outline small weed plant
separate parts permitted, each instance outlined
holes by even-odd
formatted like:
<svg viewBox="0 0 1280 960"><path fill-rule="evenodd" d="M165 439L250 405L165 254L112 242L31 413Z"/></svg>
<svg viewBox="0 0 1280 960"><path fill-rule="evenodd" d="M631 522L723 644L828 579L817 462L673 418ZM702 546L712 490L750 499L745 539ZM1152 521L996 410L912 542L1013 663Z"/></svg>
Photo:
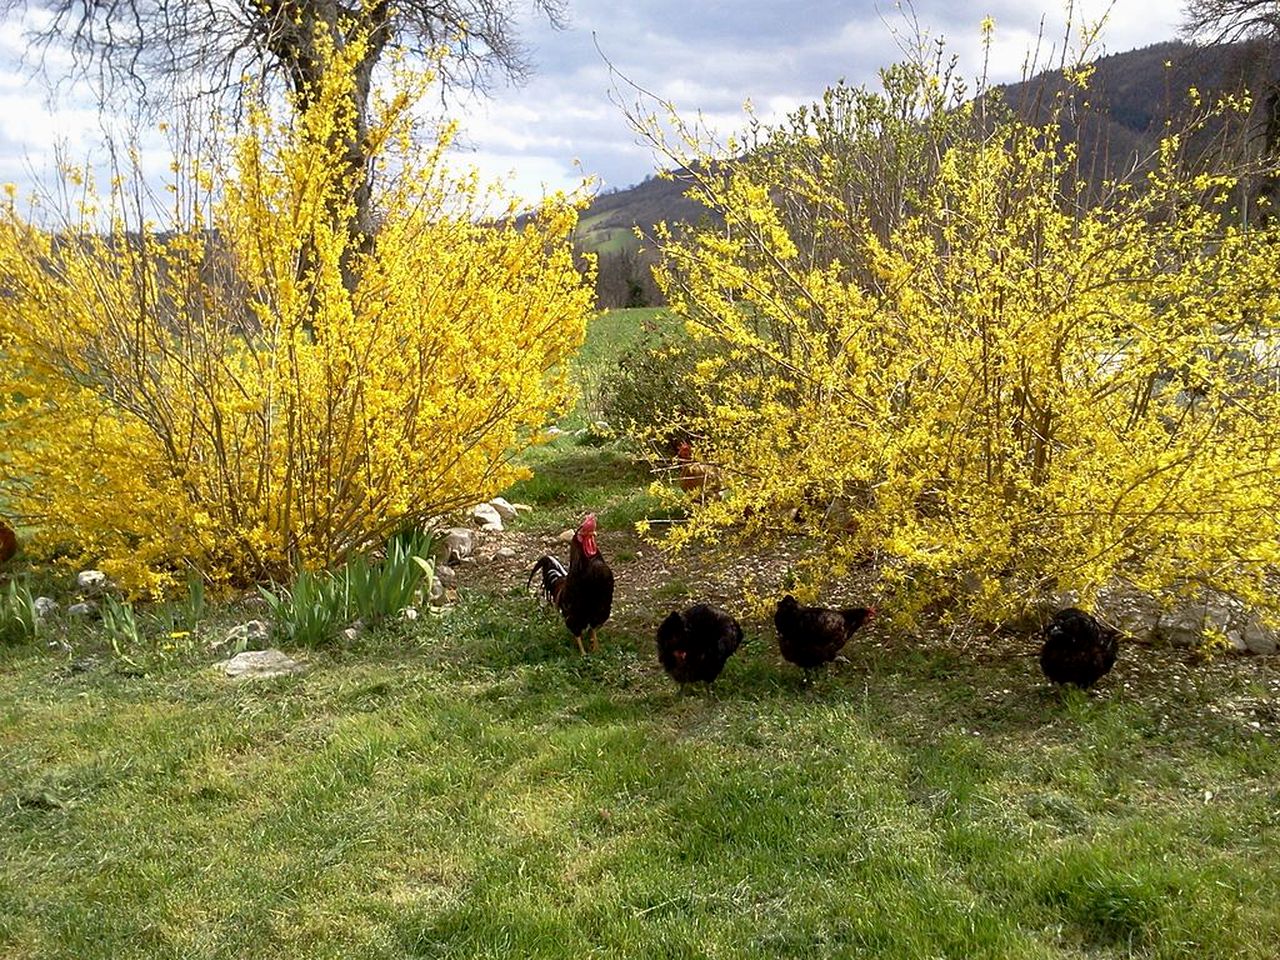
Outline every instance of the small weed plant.
<svg viewBox="0 0 1280 960"><path fill-rule="evenodd" d="M270 606L274 633L279 637L304 646L318 646L332 639L345 617L347 606L346 582L328 572L315 572L300 570L295 579L292 588L279 586L274 589L258 588Z"/></svg>
<svg viewBox="0 0 1280 960"><path fill-rule="evenodd" d="M208 610L205 594L205 581L203 576L199 571L193 570L188 575L188 589L186 598L182 603L179 611L182 617L182 626L189 631L194 631L207 614Z"/></svg>
<svg viewBox="0 0 1280 960"><path fill-rule="evenodd" d="M434 563L424 557L431 552L432 540L425 535L414 533L394 536L389 540L383 561L374 565L364 556L356 557L335 573L300 571L291 588L259 589L271 608L275 634L297 644L314 647L333 639L341 625L357 618L369 625L377 624L399 613L413 602L419 591L428 592L434 576Z"/></svg>
<svg viewBox="0 0 1280 960"><path fill-rule="evenodd" d="M114 652L119 656L124 656L124 651L138 648L143 640L132 603L120 600L109 595L104 598L102 610L103 625Z"/></svg>
<svg viewBox="0 0 1280 960"><path fill-rule="evenodd" d="M29 588L15 580L11 580L0 593L0 643L20 643L33 640L37 634L39 619L36 613L34 599Z"/></svg>
<svg viewBox="0 0 1280 960"><path fill-rule="evenodd" d="M353 613L367 624L375 624L399 613L412 603L419 589L429 592L434 575L434 561L425 558L431 554L432 540L418 533L393 537L387 544L385 558L381 564L373 565L362 555L348 563L340 575L345 577L349 602Z"/></svg>

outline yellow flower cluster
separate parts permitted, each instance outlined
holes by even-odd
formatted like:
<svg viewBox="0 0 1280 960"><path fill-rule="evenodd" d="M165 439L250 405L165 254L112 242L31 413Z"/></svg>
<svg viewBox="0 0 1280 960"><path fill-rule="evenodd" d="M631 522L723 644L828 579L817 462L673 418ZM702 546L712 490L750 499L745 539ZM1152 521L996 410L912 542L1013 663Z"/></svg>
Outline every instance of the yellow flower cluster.
<svg viewBox="0 0 1280 960"><path fill-rule="evenodd" d="M1215 587L1275 615L1280 599L1267 583L1280 561L1280 236L1275 226L1242 225L1235 205L1242 191L1236 175L1194 174L1184 152L1194 137L1171 138L1140 182L1090 187L1057 125L1031 126L987 102L960 107L944 103L924 72L887 74L885 95L839 89L774 132L760 152L726 170L709 155L687 165L702 174L694 192L724 215L726 228L666 239L661 282L694 336L715 340L724 362L696 370L711 412L696 421L663 426L697 438L698 459L719 465L725 496L698 506L675 542L736 532L751 538L803 530L823 538L811 576L836 577L856 563L877 560L901 613L950 595L976 615L1000 620L1032 597L1054 590L1079 590L1086 605L1101 586L1120 578L1164 594Z"/></svg>
<svg viewBox="0 0 1280 960"><path fill-rule="evenodd" d="M330 53L330 67L304 110L277 116L259 107L229 152L182 157L170 229L129 227L119 186L100 207L112 211L110 224L72 214L54 230L31 223L12 194L0 202L0 460L0 499L39 530L28 549L95 562L135 594L158 594L185 580L184 566L195 565L216 582L235 583L336 562L406 521L419 521L493 493L518 475L510 454L537 437L548 416L572 397L562 361L582 343L591 294L574 266L570 244L578 200L557 195L519 222L509 201L497 207L472 174L452 175L444 163L451 128L424 147L412 114L428 80L403 69L394 70L395 89L377 96L364 138L382 190L376 195L377 233L371 240L351 231L356 172L343 151L356 134L351 81L361 50L352 44Z"/></svg>

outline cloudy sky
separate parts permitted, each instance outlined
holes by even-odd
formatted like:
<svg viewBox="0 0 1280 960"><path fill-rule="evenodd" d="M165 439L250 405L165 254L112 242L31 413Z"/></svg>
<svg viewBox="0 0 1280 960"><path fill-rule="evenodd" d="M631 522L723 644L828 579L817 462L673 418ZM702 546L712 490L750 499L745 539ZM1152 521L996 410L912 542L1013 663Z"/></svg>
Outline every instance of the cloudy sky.
<svg viewBox="0 0 1280 960"><path fill-rule="evenodd" d="M584 173L596 177L604 189L627 187L654 171L656 160L636 139L609 93L615 82L601 53L630 81L727 131L741 124L743 103L750 100L761 117L776 117L818 96L825 86L843 77L853 83L874 82L876 69L900 58L893 32L907 30L907 22L893 0L631 0L568 0L568 27L558 31L531 17L521 27L536 67L531 80L521 88L498 87L489 100L468 103L463 114L465 155L488 175L511 175L514 188L534 200L543 190L572 186ZM95 111L69 89L50 105L43 84L19 66L25 46L21 25L11 20L0 25L0 178L25 184L48 171L54 142L62 142L73 159L96 154L101 127ZM933 37L943 36L969 76L981 68L980 23L988 15L996 21L990 71L994 80L1016 80L1045 18L1045 47L1061 44L1065 4L1038 5L1037 0L983 0L979 3L915 0L915 18ZM1180 0L1114 0L1098 52L1118 52L1175 37L1180 16ZM1077 14L1095 20L1108 9L1104 0L1076 0Z"/></svg>

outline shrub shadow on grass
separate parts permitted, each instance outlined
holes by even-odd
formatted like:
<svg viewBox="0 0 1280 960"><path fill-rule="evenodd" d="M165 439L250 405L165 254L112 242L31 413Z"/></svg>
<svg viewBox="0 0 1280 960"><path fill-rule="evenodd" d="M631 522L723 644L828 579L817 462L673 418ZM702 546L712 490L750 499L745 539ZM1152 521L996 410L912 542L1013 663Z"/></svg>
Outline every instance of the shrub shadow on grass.
<svg viewBox="0 0 1280 960"><path fill-rule="evenodd" d="M1192 722L1166 727L1138 692L1126 688L1126 663L1091 691L1055 688L1042 678L1035 660L1020 644L1004 641L975 657L973 650L884 640L881 634L857 635L845 649L846 662L833 663L810 679L781 658L771 622L744 619L745 643L729 660L708 697L696 690L692 703L753 703L772 708L796 701L816 706L855 707L878 734L910 751L959 731L972 738L1069 743L1083 730L1167 750L1190 746L1221 752L1240 749L1243 730L1203 711L1194 689L1179 697L1162 692ZM419 648L415 671L425 678L440 670L445 677L427 682L460 682L486 705L500 704L503 715L536 718L541 710L572 716L612 699L617 715L684 709L678 686L665 676L657 660L652 633L658 617L623 609L599 631L600 650L581 655L556 610L518 588L501 595L471 593L445 617L415 626L413 636L387 643L386 657L402 661L405 644ZM659 613L686 602L684 583L673 580L669 592L682 595L660 605ZM378 657L372 638L360 657Z"/></svg>

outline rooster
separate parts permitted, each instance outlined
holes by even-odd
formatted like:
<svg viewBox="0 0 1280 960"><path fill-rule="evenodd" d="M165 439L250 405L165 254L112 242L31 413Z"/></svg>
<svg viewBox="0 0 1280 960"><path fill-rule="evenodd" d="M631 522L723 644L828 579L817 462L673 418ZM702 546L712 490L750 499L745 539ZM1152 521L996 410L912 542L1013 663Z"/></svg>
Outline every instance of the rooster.
<svg viewBox="0 0 1280 960"><path fill-rule="evenodd" d="M679 464L679 483L684 492L695 495L701 502L709 495L716 495L719 491L719 472L716 466L694 461L691 444L686 440L681 440L677 446L677 460Z"/></svg>
<svg viewBox="0 0 1280 960"><path fill-rule="evenodd" d="M0 520L0 563L4 563L13 558L17 551L18 543L16 535L13 529L6 524L3 520Z"/></svg>
<svg viewBox="0 0 1280 960"><path fill-rule="evenodd" d="M540 574L542 591L546 599L559 609L566 625L575 638L580 653L586 654L581 637L589 629L592 652L598 649L596 631L610 616L614 587L614 574L596 544L596 516L591 512L582 521L571 542L568 570L553 556L543 556L535 563L526 585L531 585L534 576Z"/></svg>
<svg viewBox="0 0 1280 960"><path fill-rule="evenodd" d="M658 658L667 674L680 684L682 693L687 683L702 682L709 686L718 677L729 657L737 650L743 639L743 631L734 617L714 606L701 602L682 611L672 612L657 629Z"/></svg>
<svg viewBox="0 0 1280 960"><path fill-rule="evenodd" d="M1102 624L1089 614L1073 606L1057 612L1043 629L1044 641L1040 656L1041 668L1047 679L1056 684L1070 684L1084 689L1090 687L1111 670L1117 658L1118 648L1118 631Z"/></svg>
<svg viewBox="0 0 1280 960"><path fill-rule="evenodd" d="M807 674L833 660L856 630L875 616L875 608L834 609L812 606L801 606L792 595L788 594L778 604L774 619L778 634L780 651L785 659L805 670Z"/></svg>

